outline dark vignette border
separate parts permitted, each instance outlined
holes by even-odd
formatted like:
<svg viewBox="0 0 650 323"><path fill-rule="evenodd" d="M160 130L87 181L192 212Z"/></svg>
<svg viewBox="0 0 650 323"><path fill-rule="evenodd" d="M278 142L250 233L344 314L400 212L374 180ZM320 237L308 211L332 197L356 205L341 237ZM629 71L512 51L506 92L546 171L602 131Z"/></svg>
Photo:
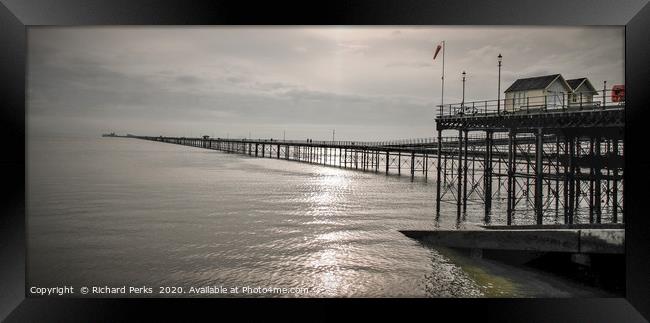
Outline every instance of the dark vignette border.
<svg viewBox="0 0 650 323"><path fill-rule="evenodd" d="M201 313L213 318L223 318L224 311L237 312L244 318L309 320L331 318L381 318L391 314L405 318L417 313L440 317L446 313L457 319L478 318L483 320L541 322L551 321L612 322L644 321L638 312L650 318L650 225L643 203L647 190L649 158L644 156L644 123L648 118L647 104L649 100L650 70L647 65L650 59L650 7L645 0L583 0L570 2L559 0L520 0L472 2L468 0L442 1L357 1L285 3L238 1L131 1L71 0L49 1L25 0L0 0L0 138L4 138L0 160L2 179L0 225L0 317L16 322L71 321L122 321L131 319L178 318L184 321ZM26 25L87 25L127 24L132 25L234 24L245 25L281 24L316 25L391 24L414 25L626 25L626 76L628 103L626 114L625 146L626 257L627 274L626 299L353 299L349 300L331 299L288 300L266 299L245 300L201 299L25 299L25 93ZM307 317L296 312L311 312Z"/></svg>

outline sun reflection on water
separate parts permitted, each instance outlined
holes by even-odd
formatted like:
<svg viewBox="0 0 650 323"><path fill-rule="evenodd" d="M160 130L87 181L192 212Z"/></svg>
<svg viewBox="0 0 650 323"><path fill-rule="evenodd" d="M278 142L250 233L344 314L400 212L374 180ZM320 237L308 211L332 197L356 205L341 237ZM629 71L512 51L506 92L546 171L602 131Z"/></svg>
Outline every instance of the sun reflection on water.
<svg viewBox="0 0 650 323"><path fill-rule="evenodd" d="M321 222L326 219L329 224L339 223L335 215L341 215L345 208L346 202L350 195L351 183L350 174L346 171L334 168L321 167L316 170L317 174L310 183L312 188L307 199L314 221ZM321 288L323 293L329 295L342 295L348 287L342 274L340 266L345 263L346 251L337 243L345 240L344 234L335 230L334 232L326 232L318 235L317 240L333 243L329 248L319 251L314 257L310 265L315 268L317 285Z"/></svg>
<svg viewBox="0 0 650 323"><path fill-rule="evenodd" d="M338 210L341 203L345 202L350 184L350 178L341 170L333 168L321 168L317 170L318 173L309 184L313 186L307 199L312 208L310 213L316 216L325 215L331 215L331 210Z"/></svg>
<svg viewBox="0 0 650 323"><path fill-rule="evenodd" d="M340 250L334 249L326 249L318 253L311 263L312 266L317 270L318 274L316 278L317 284L325 294L332 295L340 295L341 288L345 288L343 278L340 273L339 262L339 258L341 257Z"/></svg>

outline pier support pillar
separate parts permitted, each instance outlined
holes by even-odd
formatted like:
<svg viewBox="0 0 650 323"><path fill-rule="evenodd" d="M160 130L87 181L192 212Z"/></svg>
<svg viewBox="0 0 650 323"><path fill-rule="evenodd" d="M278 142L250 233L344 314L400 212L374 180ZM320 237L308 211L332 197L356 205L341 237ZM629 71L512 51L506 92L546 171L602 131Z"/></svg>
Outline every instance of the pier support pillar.
<svg viewBox="0 0 650 323"><path fill-rule="evenodd" d="M580 206L581 184L581 168L576 165L574 176L575 190L575 201L574 216L576 212L577 213ZM580 157L582 148L581 149L581 144L580 137L576 136L575 150L575 154L576 160L574 160L574 165L578 157Z"/></svg>
<svg viewBox="0 0 650 323"><path fill-rule="evenodd" d="M440 215L440 210L441 188L441 171L442 165L441 161L442 151L442 130L438 130L437 155L437 168L436 173L437 171L436 184L436 217L438 218Z"/></svg>
<svg viewBox="0 0 650 323"><path fill-rule="evenodd" d="M354 154L355 158L354 156L355 169L358 169L358 150L355 149Z"/></svg>
<svg viewBox="0 0 650 323"><path fill-rule="evenodd" d="M602 158L601 153L601 139L598 135L595 139L594 155L595 161L593 164L594 166L594 210L596 223L601 223L601 175L602 177L601 162Z"/></svg>
<svg viewBox="0 0 650 323"><path fill-rule="evenodd" d="M559 188L560 176L559 178L560 170L560 137L558 133L556 133L555 159L555 191L554 195L555 209L555 216L557 221L559 214L559 203L560 197Z"/></svg>
<svg viewBox="0 0 650 323"><path fill-rule="evenodd" d="M428 154L425 153L423 159L423 171L425 182L428 181Z"/></svg>
<svg viewBox="0 0 650 323"><path fill-rule="evenodd" d="M387 149L385 159L385 172L387 176L389 173L389 161L390 155L389 157L389 152Z"/></svg>
<svg viewBox="0 0 650 323"><path fill-rule="evenodd" d="M575 143L576 138L572 137L569 140L569 157L568 161L569 171L567 175L568 179L568 214L567 216L568 224L573 224L574 222L575 198L575 190L576 186L575 179L576 170L575 159L576 150Z"/></svg>
<svg viewBox="0 0 650 323"><path fill-rule="evenodd" d="M507 185L507 225L511 225L513 220L515 189L514 185L515 163L515 157L516 153L515 146L516 134L511 130L509 131L508 150L508 158Z"/></svg>
<svg viewBox="0 0 650 323"><path fill-rule="evenodd" d="M618 180L619 172L618 167L615 167L613 171L612 190L612 201L613 199L612 208L612 219L613 223L618 223ZM619 153L618 144L618 139L613 139L613 155L617 157Z"/></svg>
<svg viewBox="0 0 650 323"><path fill-rule="evenodd" d="M462 192L463 184L462 186L463 176L463 130L459 130L458 139L458 152L457 185L457 220L459 223L461 219L462 209L462 203L463 201L462 196Z"/></svg>
<svg viewBox="0 0 650 323"><path fill-rule="evenodd" d="M402 176L401 175L401 151L398 151L398 175Z"/></svg>
<svg viewBox="0 0 650 323"><path fill-rule="evenodd" d="M569 183L569 140L564 133L564 155L566 158L564 161L563 170L564 174L563 175L563 187L564 217L564 223L567 224L569 223L568 219L569 209L569 193L568 189Z"/></svg>
<svg viewBox="0 0 650 323"><path fill-rule="evenodd" d="M490 131L486 131L486 141L484 161L484 189L485 221L487 224L489 221L489 215L491 210L492 202L492 143L493 133Z"/></svg>
<svg viewBox="0 0 650 323"><path fill-rule="evenodd" d="M463 160L464 158L463 167L463 214L466 214L468 196L467 194L467 190L468 184L467 186L468 174L468 130L464 130L464 140L463 151L464 155Z"/></svg>
<svg viewBox="0 0 650 323"><path fill-rule="evenodd" d="M590 166L589 175L590 173L589 180L589 219L590 223L595 223L594 204L594 189L595 169L593 161L595 160L594 147L594 138L592 137L589 142L589 157L591 158L592 162Z"/></svg>
<svg viewBox="0 0 650 323"><path fill-rule="evenodd" d="M379 158L380 153L379 151L375 151L374 153L375 157L375 173L378 173L379 167L379 162L380 156Z"/></svg>
<svg viewBox="0 0 650 323"><path fill-rule="evenodd" d="M411 155L411 181L415 180L414 179L415 169L415 152L412 152Z"/></svg>
<svg viewBox="0 0 650 323"><path fill-rule="evenodd" d="M538 225L543 225L543 166L542 162L543 160L543 132L540 127L535 134L536 141L535 152L535 190L534 203L536 219Z"/></svg>

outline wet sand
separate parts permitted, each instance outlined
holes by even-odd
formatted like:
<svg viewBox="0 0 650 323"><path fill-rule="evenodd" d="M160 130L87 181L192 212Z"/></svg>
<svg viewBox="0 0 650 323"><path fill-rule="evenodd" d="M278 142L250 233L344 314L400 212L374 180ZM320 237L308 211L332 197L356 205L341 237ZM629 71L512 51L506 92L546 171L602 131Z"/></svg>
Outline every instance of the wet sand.
<svg viewBox="0 0 650 323"><path fill-rule="evenodd" d="M538 297L551 298L575 298L602 297L621 297L600 289L582 284L554 274L525 266L507 264L500 261L469 256L458 250L424 244L429 248L433 248L448 258L463 269L469 278L475 281L483 293L484 297L526 297L534 298Z"/></svg>

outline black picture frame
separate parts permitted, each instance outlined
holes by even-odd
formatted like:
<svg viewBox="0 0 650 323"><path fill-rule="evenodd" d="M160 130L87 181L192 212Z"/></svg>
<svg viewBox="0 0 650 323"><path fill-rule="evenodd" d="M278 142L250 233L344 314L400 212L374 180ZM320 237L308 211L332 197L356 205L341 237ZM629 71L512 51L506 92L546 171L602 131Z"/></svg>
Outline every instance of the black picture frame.
<svg viewBox="0 0 650 323"><path fill-rule="evenodd" d="M157 317L187 321L198 314L207 315L213 319L224 318L226 310L242 318L306 320L319 319L383 317L396 314L402 321L417 313L429 318L448 317L463 321L469 318L507 322L641 322L650 318L650 225L645 206L650 160L645 153L645 124L648 120L650 76L650 6L646 0L515 1L360 1L285 2L213 1L138 1L64 0L58 1L0 0L0 137L3 141L0 156L2 179L0 226L0 319L6 318L8 322L83 322L147 320ZM317 299L295 300L261 299L74 299L25 298L25 261L26 257L25 222L25 115L26 27L42 25L263 25L272 24L295 25L620 25L626 28L625 51L626 114L625 146L626 266L626 298L562 299ZM295 309L306 312L305 317Z"/></svg>

